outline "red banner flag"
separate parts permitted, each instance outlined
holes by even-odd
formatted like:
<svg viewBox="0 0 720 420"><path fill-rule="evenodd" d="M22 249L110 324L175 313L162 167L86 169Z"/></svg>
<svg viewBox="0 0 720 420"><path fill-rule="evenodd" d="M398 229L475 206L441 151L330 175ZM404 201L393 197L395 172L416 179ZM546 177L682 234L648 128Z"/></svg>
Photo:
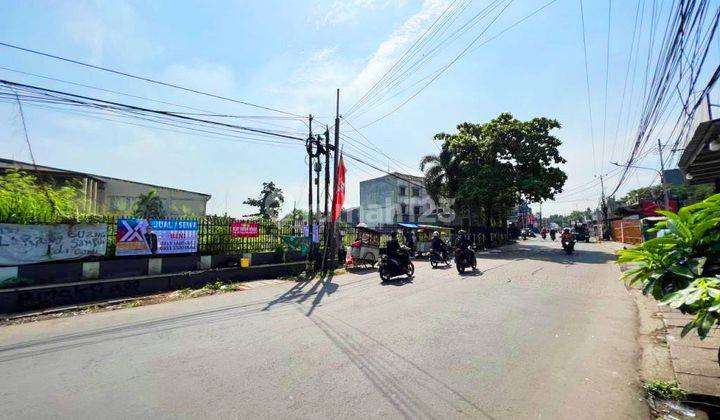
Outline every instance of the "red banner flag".
<svg viewBox="0 0 720 420"><path fill-rule="evenodd" d="M335 196L333 204L333 209L332 220L333 222L337 220L341 214L344 202L345 190L345 179L346 169L342 155L340 158L338 169L336 176L337 182L337 188L335 192Z"/></svg>

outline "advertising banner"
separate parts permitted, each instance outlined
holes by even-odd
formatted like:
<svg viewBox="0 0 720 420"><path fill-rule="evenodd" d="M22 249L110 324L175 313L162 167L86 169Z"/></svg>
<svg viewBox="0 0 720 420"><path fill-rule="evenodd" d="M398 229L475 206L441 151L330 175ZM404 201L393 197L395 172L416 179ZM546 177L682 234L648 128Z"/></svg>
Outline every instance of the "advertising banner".
<svg viewBox="0 0 720 420"><path fill-rule="evenodd" d="M9 266L61 260L78 259L93 256L105 256L107 240L107 224L82 224L70 225L66 224L52 225L32 225L0 224L0 265Z"/></svg>
<svg viewBox="0 0 720 420"><path fill-rule="evenodd" d="M116 256L167 254L186 253L193 253L197 251L198 245L198 220L152 219L132 219L118 219L116 242Z"/></svg>
<svg viewBox="0 0 720 420"><path fill-rule="evenodd" d="M233 221L231 224L231 237L235 238L242 237L258 237L260 233L259 229L259 223L255 222Z"/></svg>

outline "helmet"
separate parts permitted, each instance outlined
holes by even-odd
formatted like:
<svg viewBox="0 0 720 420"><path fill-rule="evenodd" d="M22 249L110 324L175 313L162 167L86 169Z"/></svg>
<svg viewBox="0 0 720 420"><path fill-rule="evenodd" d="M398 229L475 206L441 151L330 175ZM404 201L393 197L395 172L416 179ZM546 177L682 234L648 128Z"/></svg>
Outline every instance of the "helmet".
<svg viewBox="0 0 720 420"><path fill-rule="evenodd" d="M439 237L439 233L438 231L434 231L432 235L434 237Z"/></svg>
<svg viewBox="0 0 720 420"><path fill-rule="evenodd" d="M564 232L570 232L570 229L566 227L566 228L563 229Z"/></svg>
<svg viewBox="0 0 720 420"><path fill-rule="evenodd" d="M461 229L461 230L458 231L458 234L461 235L465 235L466 233L466 231Z"/></svg>

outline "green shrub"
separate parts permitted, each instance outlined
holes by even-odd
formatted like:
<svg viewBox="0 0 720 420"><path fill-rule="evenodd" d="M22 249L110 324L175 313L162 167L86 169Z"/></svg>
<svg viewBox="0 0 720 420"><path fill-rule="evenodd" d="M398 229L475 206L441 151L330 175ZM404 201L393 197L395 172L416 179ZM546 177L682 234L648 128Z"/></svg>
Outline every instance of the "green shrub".
<svg viewBox="0 0 720 420"><path fill-rule="evenodd" d="M644 385L644 389L648 397L677 401L681 401L686 398L686 394L684 390L680 388L677 382L673 381L652 381Z"/></svg>
<svg viewBox="0 0 720 420"><path fill-rule="evenodd" d="M677 214L667 211L657 211L669 218L657 224L653 230L668 229L665 236L649 240L636 248L623 250L619 254L618 263L634 263L635 267L625 272L622 277L631 285L641 284L643 293L649 294L662 303L678 309L684 313L694 315L694 319L683 328L682 337L695 329L701 338L705 338L710 330L720 319L720 250L720 194L716 194L699 203L681 208Z"/></svg>

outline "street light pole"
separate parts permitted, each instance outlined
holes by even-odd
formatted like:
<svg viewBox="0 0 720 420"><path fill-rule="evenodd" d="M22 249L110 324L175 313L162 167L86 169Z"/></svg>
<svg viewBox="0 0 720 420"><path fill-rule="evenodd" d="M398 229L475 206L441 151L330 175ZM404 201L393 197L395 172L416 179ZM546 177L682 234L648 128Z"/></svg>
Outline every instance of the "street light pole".
<svg viewBox="0 0 720 420"><path fill-rule="evenodd" d="M665 210L670 210L669 196L668 191L666 187L664 176L664 164L662 152L662 145L660 139L658 139L658 147L660 162L661 171L660 174L660 179L664 197L664 204Z"/></svg>

